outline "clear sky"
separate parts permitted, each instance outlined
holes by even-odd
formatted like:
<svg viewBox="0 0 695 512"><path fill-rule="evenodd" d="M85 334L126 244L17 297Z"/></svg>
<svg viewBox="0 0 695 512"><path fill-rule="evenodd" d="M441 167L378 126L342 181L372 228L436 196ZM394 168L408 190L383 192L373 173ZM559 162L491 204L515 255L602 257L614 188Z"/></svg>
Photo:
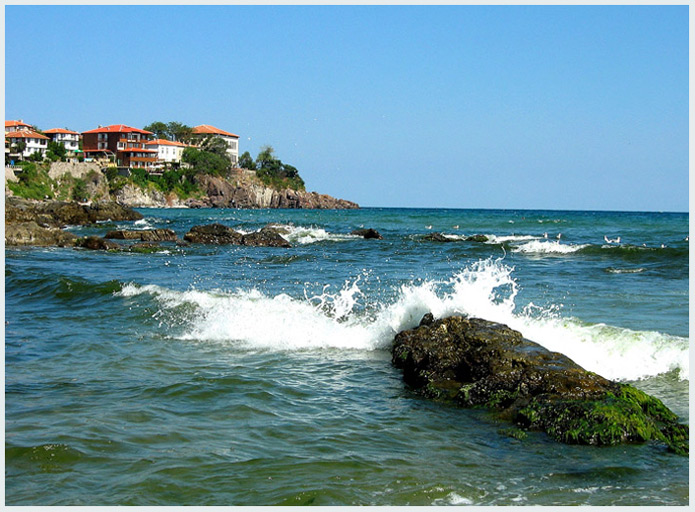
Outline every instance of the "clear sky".
<svg viewBox="0 0 695 512"><path fill-rule="evenodd" d="M80 132L108 124L125 124L141 128L154 121L209 124L240 135L240 153L247 150L255 157L262 145L270 144L283 162L297 166L309 189L356 201L363 206L688 211L688 78L688 6L437 6L5 6L5 119L21 119L40 128L67 127Z"/></svg>

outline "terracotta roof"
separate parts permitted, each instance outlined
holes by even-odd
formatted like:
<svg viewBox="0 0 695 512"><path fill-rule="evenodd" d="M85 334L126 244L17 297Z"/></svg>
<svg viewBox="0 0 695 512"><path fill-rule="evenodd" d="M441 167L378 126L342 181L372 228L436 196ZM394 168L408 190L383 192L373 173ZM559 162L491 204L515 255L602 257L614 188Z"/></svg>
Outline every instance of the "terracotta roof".
<svg viewBox="0 0 695 512"><path fill-rule="evenodd" d="M235 137L238 138L239 136L235 134L221 130L220 129L210 125L200 125L193 128L193 133L200 134L208 134L223 135L231 137Z"/></svg>
<svg viewBox="0 0 695 512"><path fill-rule="evenodd" d="M65 129L59 128L52 128L54 129L45 130L44 133L51 134L68 134L79 135L79 132L77 132Z"/></svg>
<svg viewBox="0 0 695 512"><path fill-rule="evenodd" d="M29 125L21 121L12 120L8 121L6 119L5 124L5 128L20 126L32 127Z"/></svg>
<svg viewBox="0 0 695 512"><path fill-rule="evenodd" d="M15 131L9 132L5 134L6 138L36 138L50 140L50 138L46 136L33 131L22 130L20 131Z"/></svg>
<svg viewBox="0 0 695 512"><path fill-rule="evenodd" d="M150 141L146 142L147 145L162 145L173 146L188 147L188 145L180 142L175 141L171 141L164 139L155 139Z"/></svg>
<svg viewBox="0 0 695 512"><path fill-rule="evenodd" d="M91 130L83 132L83 134L88 133L139 133L143 134L152 135L152 132L147 131L135 128L126 125L120 124L122 125L112 125L106 126Z"/></svg>

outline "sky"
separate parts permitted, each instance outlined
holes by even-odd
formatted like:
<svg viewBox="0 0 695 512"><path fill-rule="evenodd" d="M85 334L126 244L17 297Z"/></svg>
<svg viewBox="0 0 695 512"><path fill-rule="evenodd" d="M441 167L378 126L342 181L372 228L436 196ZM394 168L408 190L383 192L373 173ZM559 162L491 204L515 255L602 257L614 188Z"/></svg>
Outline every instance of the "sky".
<svg viewBox="0 0 695 512"><path fill-rule="evenodd" d="M270 144L281 161L297 167L308 189L355 201L362 206L587 210L688 211L689 145L689 6L163 6L9 6L5 7L5 119L21 119L42 129L64 127L81 132L109 124L124 124L141 128L155 121L208 124L239 135L240 154L248 150L254 158L262 146Z"/></svg>

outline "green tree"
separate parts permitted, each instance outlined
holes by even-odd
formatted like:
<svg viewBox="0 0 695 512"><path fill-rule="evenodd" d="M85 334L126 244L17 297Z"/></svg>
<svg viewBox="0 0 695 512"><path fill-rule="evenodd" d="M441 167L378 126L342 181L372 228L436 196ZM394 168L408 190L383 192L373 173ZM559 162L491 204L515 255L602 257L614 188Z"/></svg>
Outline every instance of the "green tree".
<svg viewBox="0 0 695 512"><path fill-rule="evenodd" d="M52 141L49 141L46 156L53 161L64 160L67 154L67 150L65 146L61 143Z"/></svg>
<svg viewBox="0 0 695 512"><path fill-rule="evenodd" d="M209 135L204 138L201 142L199 146L200 149L207 152L213 153L230 161L227 151L229 147L225 141L221 137L217 136L213 136Z"/></svg>
<svg viewBox="0 0 695 512"><path fill-rule="evenodd" d="M255 170L256 165L253 159L248 151L245 151L239 158L238 164L242 168L246 169Z"/></svg>
<svg viewBox="0 0 695 512"><path fill-rule="evenodd" d="M178 122L169 122L167 125L167 132L169 135L171 140L174 140L180 142L189 142L193 133L193 129L189 126Z"/></svg>
<svg viewBox="0 0 695 512"><path fill-rule="evenodd" d="M152 132L155 136L157 138L169 140L170 138L169 136L168 125L165 123L157 121L152 123L148 125L143 128L144 130Z"/></svg>
<svg viewBox="0 0 695 512"><path fill-rule="evenodd" d="M184 149L182 157L183 162L192 166L192 174L201 173L215 175L222 175L227 171L230 165L229 159L212 152L196 148L189 147Z"/></svg>

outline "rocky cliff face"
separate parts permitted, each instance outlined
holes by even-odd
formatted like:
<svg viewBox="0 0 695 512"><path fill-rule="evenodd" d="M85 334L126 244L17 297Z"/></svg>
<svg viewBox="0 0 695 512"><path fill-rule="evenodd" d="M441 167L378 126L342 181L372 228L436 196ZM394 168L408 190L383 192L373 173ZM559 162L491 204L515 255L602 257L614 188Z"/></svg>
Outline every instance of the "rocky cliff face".
<svg viewBox="0 0 695 512"><path fill-rule="evenodd" d="M359 207L356 203L349 201L314 192L297 191L290 189L277 190L266 187L259 183L247 182L239 184L234 184L225 179L211 176L201 176L197 182L208 198L199 202L198 206L226 207L237 208L281 208L304 209L354 209Z"/></svg>

